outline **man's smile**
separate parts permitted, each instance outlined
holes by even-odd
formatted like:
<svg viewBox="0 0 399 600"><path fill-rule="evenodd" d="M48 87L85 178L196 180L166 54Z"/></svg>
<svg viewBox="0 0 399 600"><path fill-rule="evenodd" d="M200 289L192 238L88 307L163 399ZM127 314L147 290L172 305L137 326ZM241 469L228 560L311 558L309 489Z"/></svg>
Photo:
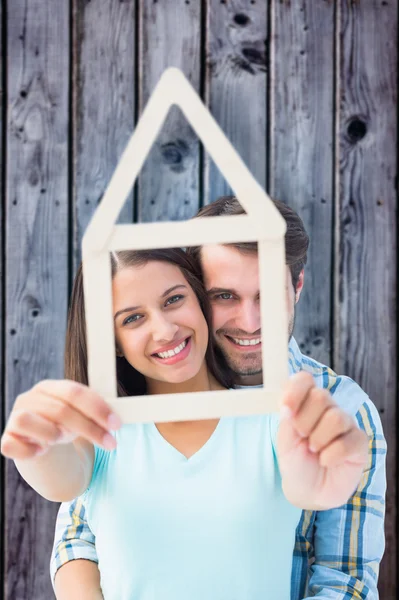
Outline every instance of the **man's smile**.
<svg viewBox="0 0 399 600"><path fill-rule="evenodd" d="M261 350L261 337L245 338L239 337L241 338L234 337L224 334L225 338L237 349L241 351L248 351L248 350L252 351Z"/></svg>

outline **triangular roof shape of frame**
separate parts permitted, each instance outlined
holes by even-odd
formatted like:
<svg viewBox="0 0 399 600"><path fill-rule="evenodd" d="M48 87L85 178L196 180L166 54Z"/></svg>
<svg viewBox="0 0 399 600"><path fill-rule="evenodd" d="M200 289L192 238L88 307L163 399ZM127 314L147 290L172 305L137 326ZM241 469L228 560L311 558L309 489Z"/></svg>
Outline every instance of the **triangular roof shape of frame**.
<svg viewBox="0 0 399 600"><path fill-rule="evenodd" d="M171 67L164 72L149 101L126 148L83 238L82 249L87 340L89 385L104 397L125 422L148 421L168 421L209 418L230 415L265 413L276 410L282 386L287 377L287 322L285 292L285 254L284 247L285 221L263 189L254 178L181 71ZM264 383L263 389L173 394L117 398L114 329L112 314L112 289L110 251L178 247L215 243L258 242L262 330L262 356ZM117 218L172 105L177 105L183 113L234 192L247 214L235 216L209 217L187 221L116 225Z"/></svg>

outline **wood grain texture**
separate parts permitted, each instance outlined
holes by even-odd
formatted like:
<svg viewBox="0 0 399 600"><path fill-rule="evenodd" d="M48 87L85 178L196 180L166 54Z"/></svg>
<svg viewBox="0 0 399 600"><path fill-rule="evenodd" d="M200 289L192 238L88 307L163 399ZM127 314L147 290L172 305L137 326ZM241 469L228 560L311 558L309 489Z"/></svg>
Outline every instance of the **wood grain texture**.
<svg viewBox="0 0 399 600"><path fill-rule="evenodd" d="M141 172L138 189L138 220L144 222L187 219L194 215L199 208L199 142L195 134L180 111L175 106L170 112ZM201 2L178 0L172 3L140 0L139 87L139 107L141 112L165 68L173 66L180 68L196 90L200 92L201 29Z"/></svg>
<svg viewBox="0 0 399 600"><path fill-rule="evenodd" d="M334 5L330 2L316 2L309 0L300 3L280 2L276 0L271 4L271 21L270 134L269 191L273 197L286 203L298 212L310 237L310 246L305 274L305 286L298 304L294 334L303 352L324 363L331 364L331 304L332 286L333 152L334 18Z"/></svg>
<svg viewBox="0 0 399 600"><path fill-rule="evenodd" d="M266 186L267 109L266 105L267 73L268 60L267 51L267 2L248 0L232 0L228 2L217 0L207 0L206 29L206 77L205 88L207 105L218 123L255 177L262 186ZM230 188L211 159L206 155L204 178L204 204L215 200L218 196L231 193Z"/></svg>
<svg viewBox="0 0 399 600"><path fill-rule="evenodd" d="M339 4L337 36L338 62L337 101L339 113L338 127L337 196L336 295L335 342L335 368L354 378L369 395L379 410L388 444L387 475L388 484L386 524L386 549L380 573L379 586L381 600L393 600L397 598L396 477L396 449L397 421L396 402L397 386L396 359L396 268L397 264L396 231L396 178L397 156L396 121L397 113L397 2L343 2Z"/></svg>
<svg viewBox="0 0 399 600"><path fill-rule="evenodd" d="M73 192L74 214L74 270L80 261L82 236L103 194L134 128L135 92L135 0L90 2L73 1L74 10L73 17L74 38L73 43L73 116L74 157ZM131 193L119 216L118 223L133 221L133 193Z"/></svg>
<svg viewBox="0 0 399 600"><path fill-rule="evenodd" d="M6 415L10 413L15 397L41 379L62 376L68 282L68 128L69 18L68 3L58 0L45 4L40 0L14 0L8 10L7 37L7 69L8 109L7 129L6 244ZM5 596L6 600L49 599L53 597L49 573L49 565L57 506L42 499L22 481L11 461L6 462L5 517Z"/></svg>

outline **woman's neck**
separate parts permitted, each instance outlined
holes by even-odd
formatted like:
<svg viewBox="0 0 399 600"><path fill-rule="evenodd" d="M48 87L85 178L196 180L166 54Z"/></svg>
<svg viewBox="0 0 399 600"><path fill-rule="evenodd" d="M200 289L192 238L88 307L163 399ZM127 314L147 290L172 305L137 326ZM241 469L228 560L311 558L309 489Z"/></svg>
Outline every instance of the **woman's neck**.
<svg viewBox="0 0 399 600"><path fill-rule="evenodd" d="M184 455L188 458L200 449L213 433L219 421L219 418L212 419L189 421L181 421L161 423L155 423L159 432L164 438ZM222 390L225 389L214 377L209 371L205 362L195 377L187 381L180 383L171 383L147 379L147 394L184 393L190 392Z"/></svg>

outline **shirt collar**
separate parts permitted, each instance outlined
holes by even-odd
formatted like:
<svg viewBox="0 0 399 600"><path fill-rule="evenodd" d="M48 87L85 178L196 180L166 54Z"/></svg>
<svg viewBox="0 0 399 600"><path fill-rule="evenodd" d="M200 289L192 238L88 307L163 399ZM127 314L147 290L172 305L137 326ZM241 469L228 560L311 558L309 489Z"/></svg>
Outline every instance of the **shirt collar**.
<svg viewBox="0 0 399 600"><path fill-rule="evenodd" d="M288 348L289 371L290 375L297 373L302 370L302 354L296 341L294 337L291 337Z"/></svg>

